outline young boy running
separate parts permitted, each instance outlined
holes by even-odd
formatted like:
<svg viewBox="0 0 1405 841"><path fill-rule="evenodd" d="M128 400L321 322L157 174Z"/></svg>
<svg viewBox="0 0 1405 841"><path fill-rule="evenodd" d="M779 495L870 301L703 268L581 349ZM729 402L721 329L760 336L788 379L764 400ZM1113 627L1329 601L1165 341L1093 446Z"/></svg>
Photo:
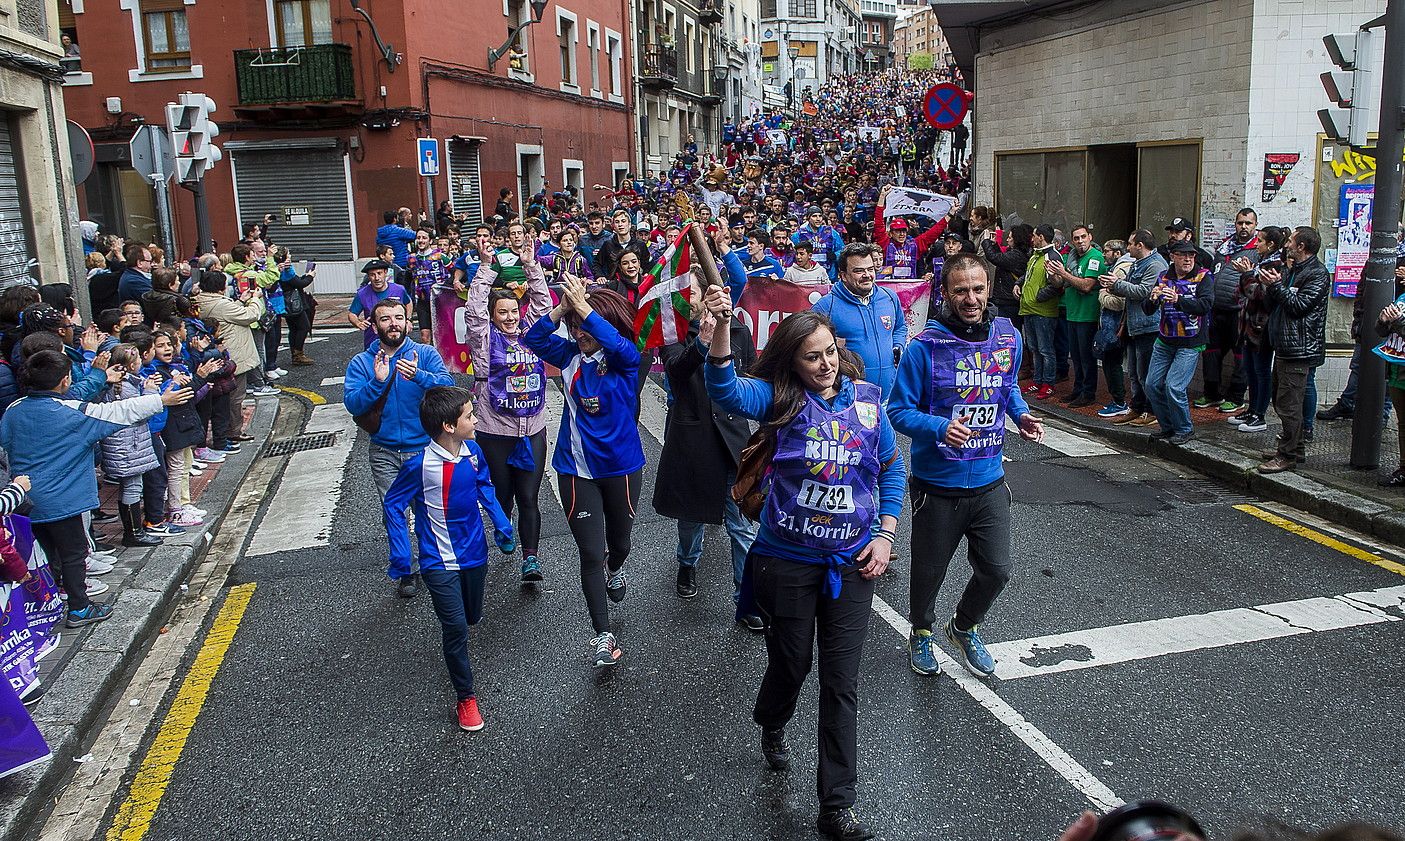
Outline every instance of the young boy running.
<svg viewBox="0 0 1405 841"><path fill-rule="evenodd" d="M471 732L484 728L473 687L473 674L467 651L469 626L478 624L482 614L487 545L478 506L486 509L496 529L512 537L512 525L495 498L484 453L473 439L476 425L471 392L463 388L438 386L425 392L420 408L420 421L432 443L405 463L386 495L383 510L389 542L389 576L395 581L411 573L411 553L405 507L414 505L421 577L429 592L443 632L443 650L450 677L457 696L457 714L460 727Z"/></svg>

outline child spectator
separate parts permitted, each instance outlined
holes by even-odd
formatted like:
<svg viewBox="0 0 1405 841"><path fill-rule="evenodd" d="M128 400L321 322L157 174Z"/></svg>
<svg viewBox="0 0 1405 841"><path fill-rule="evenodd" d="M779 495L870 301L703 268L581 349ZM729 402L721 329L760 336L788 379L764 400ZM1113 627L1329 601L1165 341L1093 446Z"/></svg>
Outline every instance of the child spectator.
<svg viewBox="0 0 1405 841"><path fill-rule="evenodd" d="M144 422L132 425L104 438L101 444L103 475L120 483L119 512L123 527L122 546L146 547L161 545L160 535L147 532L142 513L142 498L151 494L156 483L144 477L161 466L151 427L153 420L166 414L164 407ZM151 394L159 394L160 378L153 376L144 382L141 378L142 353L137 345L120 344L113 350L110 366L122 374L104 395L109 403ZM159 482L161 493L165 493L165 482Z"/></svg>
<svg viewBox="0 0 1405 841"><path fill-rule="evenodd" d="M220 367L219 361L211 360L203 363L193 372L184 364L179 333L163 327L155 334L152 363L143 372L155 375L161 379L160 391L187 386L195 393L192 402L168 410L166 422L160 434L166 453L165 464L167 476L167 507L172 525L183 528L202 526L207 512L193 505L190 496L190 479L195 466L194 447L204 441L204 430L195 404L205 396L209 387L203 376ZM184 325L181 321L179 331L184 332Z"/></svg>
<svg viewBox="0 0 1405 841"><path fill-rule="evenodd" d="M161 411L164 406L185 403L193 396L187 388L161 395L149 394L113 402L81 402L62 397L72 384L72 370L68 358L60 352L40 351L27 358L20 377L29 394L12 405L0 420L0 445L9 455L13 472L31 477L31 518L34 534L68 593L68 627L79 627L110 618L111 606L92 603L87 594L85 561L89 548L82 517L98 506L97 481L92 466L92 445L109 435L141 422Z"/></svg>
<svg viewBox="0 0 1405 841"><path fill-rule="evenodd" d="M220 345L206 322L194 318L186 320L187 339L184 351L187 367L195 370L208 363L213 363L207 370L206 380L209 386L203 398L195 404L201 421L202 441L205 445L196 448L194 455L197 460L207 463L223 462L229 452L239 452L239 445L229 440L229 411L230 395L235 386L235 364Z"/></svg>

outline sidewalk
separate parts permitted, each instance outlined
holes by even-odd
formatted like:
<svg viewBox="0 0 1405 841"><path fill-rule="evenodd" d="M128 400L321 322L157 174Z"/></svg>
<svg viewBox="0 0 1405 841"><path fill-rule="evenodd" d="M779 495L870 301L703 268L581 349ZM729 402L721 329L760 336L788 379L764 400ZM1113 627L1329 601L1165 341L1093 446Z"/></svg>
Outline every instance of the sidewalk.
<svg viewBox="0 0 1405 841"><path fill-rule="evenodd" d="M1150 438L1160 427L1113 426L1112 421L1097 417L1098 410L1111 400L1100 378L1100 391L1095 404L1075 410L1058 402L1071 393L1071 380L1058 383L1050 400L1028 400L1034 413L1063 420L1096 433L1130 450L1152 454L1187 466L1238 489L1247 490L1400 545L1405 545L1405 492L1377 484L1397 468L1399 448L1395 418L1383 428L1381 438L1381 464L1378 470L1357 470L1348 465L1351 446L1351 421L1314 421L1313 438L1307 445L1307 460L1295 470L1274 475L1259 474L1255 468L1264 461L1260 453L1273 449L1281 425L1270 410L1266 431L1242 434L1216 409L1191 409L1195 438L1181 447Z"/></svg>
<svg viewBox="0 0 1405 841"><path fill-rule="evenodd" d="M100 578L112 589L94 599L115 605L111 620L79 630L61 628L61 644L40 662L41 695L29 710L52 750L52 759L0 780L0 839L17 839L29 830L29 823L41 812L87 742L141 651L166 619L185 579L200 560L272 431L279 412L279 401L265 399L244 407L248 433L255 438L221 464L208 466L202 476L191 478L191 499L209 512L204 525L164 539L162 545L150 548L120 548L120 524L98 524L107 541L119 546L114 570ZM115 486L100 482L100 497L103 509L114 511Z"/></svg>
<svg viewBox="0 0 1405 841"><path fill-rule="evenodd" d="M317 300L316 316L313 322L314 329L318 327L347 327L346 314L350 305L355 297L351 295L318 295Z"/></svg>

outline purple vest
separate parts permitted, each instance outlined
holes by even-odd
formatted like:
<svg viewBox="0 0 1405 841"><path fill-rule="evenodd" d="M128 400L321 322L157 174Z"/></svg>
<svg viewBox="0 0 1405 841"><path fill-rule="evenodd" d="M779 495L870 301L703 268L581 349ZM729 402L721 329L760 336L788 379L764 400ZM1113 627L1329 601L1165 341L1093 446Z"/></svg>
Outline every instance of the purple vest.
<svg viewBox="0 0 1405 841"><path fill-rule="evenodd" d="M896 279L911 279L915 277L918 263L918 254L916 241L909 237L900 247L890 239L885 249L884 264L879 274L884 277Z"/></svg>
<svg viewBox="0 0 1405 841"><path fill-rule="evenodd" d="M927 347L931 359L928 413L949 419L960 418L974 433L963 448L954 448L943 441L938 441L938 453L945 458L959 461L1000 458L1004 438L1006 414L1012 390L1018 387L1017 372L1014 368L1017 333L1008 319L998 317L993 320L987 341L978 344L962 340L935 326L924 329L916 338Z"/></svg>
<svg viewBox="0 0 1405 841"><path fill-rule="evenodd" d="M770 481L762 519L778 536L790 542L813 548L819 554L849 553L867 542L879 503L876 497L880 468L878 452L881 392L877 385L855 381L854 403L842 410L831 413L816 396L807 393L805 405L793 421L779 432L770 474Z"/></svg>
<svg viewBox="0 0 1405 841"><path fill-rule="evenodd" d="M546 379L543 362L517 339L506 335L496 328L489 328L489 357L487 391L492 409L496 414L519 418L535 416L541 412L545 405Z"/></svg>
<svg viewBox="0 0 1405 841"><path fill-rule="evenodd" d="M360 287L356 294L356 300L361 303L363 317L372 322L373 309L379 301L387 298L402 301L408 296L406 290L398 284L392 282L387 285L387 291L383 297L379 297L369 283ZM369 348L378 338L373 325L368 327L364 331L365 348Z"/></svg>
<svg viewBox="0 0 1405 841"><path fill-rule="evenodd" d="M1204 317L1183 312L1173 304L1163 301L1161 307L1160 335L1165 337L1184 338L1192 338L1201 335ZM1163 272L1157 283L1172 286L1180 297L1194 298L1197 286L1208 272L1204 269L1197 269L1189 278L1172 278L1173 271Z"/></svg>

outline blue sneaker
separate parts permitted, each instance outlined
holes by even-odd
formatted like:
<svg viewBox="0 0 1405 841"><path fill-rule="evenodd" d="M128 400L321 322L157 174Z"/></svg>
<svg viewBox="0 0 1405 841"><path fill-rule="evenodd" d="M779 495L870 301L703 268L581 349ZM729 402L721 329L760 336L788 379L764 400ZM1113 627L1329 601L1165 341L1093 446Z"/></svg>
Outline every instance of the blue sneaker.
<svg viewBox="0 0 1405 841"><path fill-rule="evenodd" d="M1098 411L1097 416L1103 418L1112 418L1121 416L1127 414L1129 410L1127 405L1115 402L1111 402Z"/></svg>
<svg viewBox="0 0 1405 841"><path fill-rule="evenodd" d="M935 675L941 673L940 665L935 657L933 649L933 638L930 630L914 630L910 636L908 644L910 664L913 671L923 675Z"/></svg>
<svg viewBox="0 0 1405 841"><path fill-rule="evenodd" d="M160 537L173 536L185 533L187 528L174 524L169 519L157 524L145 523L145 530L148 534L155 535Z"/></svg>
<svg viewBox="0 0 1405 841"><path fill-rule="evenodd" d="M80 610L70 610L67 615L66 624L67 628L77 628L104 621L112 615L112 606L107 604L101 604L94 602Z"/></svg>
<svg viewBox="0 0 1405 841"><path fill-rule="evenodd" d="M538 559L536 555L530 555L526 557L521 566L521 578L523 582L541 582L544 577Z"/></svg>
<svg viewBox="0 0 1405 841"><path fill-rule="evenodd" d="M995 671L996 661L990 655L978 633L978 629L974 627L969 631L959 631L954 625L954 621L948 621L944 627L944 632L947 638L960 654L962 663L967 670L980 677L990 677Z"/></svg>
<svg viewBox="0 0 1405 841"><path fill-rule="evenodd" d="M512 554L516 548L515 538L509 536L499 530L494 529L494 542L501 552L505 554Z"/></svg>

